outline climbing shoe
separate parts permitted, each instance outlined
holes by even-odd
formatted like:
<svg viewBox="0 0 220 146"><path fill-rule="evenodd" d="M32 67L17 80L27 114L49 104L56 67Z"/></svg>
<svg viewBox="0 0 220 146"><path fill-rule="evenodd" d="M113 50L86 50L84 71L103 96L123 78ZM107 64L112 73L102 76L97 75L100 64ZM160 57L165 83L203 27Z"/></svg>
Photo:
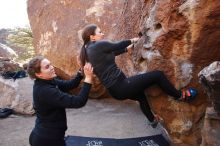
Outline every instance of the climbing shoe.
<svg viewBox="0 0 220 146"><path fill-rule="evenodd" d="M194 100L197 95L198 95L198 91L194 88L191 87L187 89L182 89L181 92L181 97L177 99L180 101L187 102L188 102L188 103Z"/></svg>

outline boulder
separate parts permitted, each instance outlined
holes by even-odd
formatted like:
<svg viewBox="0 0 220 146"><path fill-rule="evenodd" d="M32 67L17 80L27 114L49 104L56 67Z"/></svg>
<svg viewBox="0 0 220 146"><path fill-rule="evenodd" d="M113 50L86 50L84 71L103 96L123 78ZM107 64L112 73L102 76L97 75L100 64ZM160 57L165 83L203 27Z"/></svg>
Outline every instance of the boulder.
<svg viewBox="0 0 220 146"><path fill-rule="evenodd" d="M0 43L0 57L4 57L11 58L11 59L17 57L18 57L17 53L11 48L7 46L4 44Z"/></svg>
<svg viewBox="0 0 220 146"><path fill-rule="evenodd" d="M200 80L200 82L203 86L206 92L209 97L209 100L212 105L219 116L220 116L220 62L218 61L216 61L214 62L200 71L198 75Z"/></svg>
<svg viewBox="0 0 220 146"><path fill-rule="evenodd" d="M19 63L18 63L14 61L9 58L5 57L0 57L0 74L2 74L8 72L14 72L19 70L23 68L21 67L20 67Z"/></svg>
<svg viewBox="0 0 220 146"><path fill-rule="evenodd" d="M209 98L209 107L206 108L206 114L204 123L202 131L202 142L201 146L213 145L220 145L220 140L219 142L220 136L220 62L218 61L216 61L212 63L199 72L198 77L199 75L200 82L202 85Z"/></svg>
<svg viewBox="0 0 220 146"><path fill-rule="evenodd" d="M6 108L4 107L12 108L15 113L25 115L32 115L35 113L33 107L32 100L32 96L33 80L32 80L29 78L21 78L14 81L11 79L3 79L1 76L0 78L0 108Z"/></svg>

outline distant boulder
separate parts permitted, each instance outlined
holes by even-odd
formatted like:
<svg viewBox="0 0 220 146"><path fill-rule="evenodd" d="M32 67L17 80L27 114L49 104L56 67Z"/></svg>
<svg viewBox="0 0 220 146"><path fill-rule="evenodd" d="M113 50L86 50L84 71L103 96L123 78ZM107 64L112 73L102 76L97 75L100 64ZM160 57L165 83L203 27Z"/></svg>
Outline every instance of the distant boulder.
<svg viewBox="0 0 220 146"><path fill-rule="evenodd" d="M2 75L4 73L9 71L12 72L16 71L21 69L23 67L20 67L18 63L14 61L9 58L5 57L0 57L0 74Z"/></svg>
<svg viewBox="0 0 220 146"><path fill-rule="evenodd" d="M7 46L1 43L0 44L0 57L7 57L12 59L13 58L18 57L18 56L14 50Z"/></svg>
<svg viewBox="0 0 220 146"><path fill-rule="evenodd" d="M32 100L32 96L33 80L32 80L29 78L22 78L15 81L11 80L13 79L7 80L9 79L3 79L1 76L0 78L0 108L4 108L9 107L7 108L12 108L15 113L26 115L32 115L35 113L33 107Z"/></svg>

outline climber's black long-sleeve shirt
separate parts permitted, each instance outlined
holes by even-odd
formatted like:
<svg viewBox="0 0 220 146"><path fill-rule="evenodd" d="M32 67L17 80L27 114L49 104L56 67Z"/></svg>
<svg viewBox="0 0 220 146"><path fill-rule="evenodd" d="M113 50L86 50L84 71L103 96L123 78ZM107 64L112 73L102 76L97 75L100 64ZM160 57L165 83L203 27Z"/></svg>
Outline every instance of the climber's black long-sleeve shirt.
<svg viewBox="0 0 220 146"><path fill-rule="evenodd" d="M115 62L115 56L116 56L123 53L127 51L127 45L128 47L131 43L131 41L129 40L125 40L117 42L113 42L102 40L103 41L89 42L86 46L86 51L89 62L92 64L94 71L94 72L105 87L108 88L115 84L119 78L118 77L122 74L124 75L120 69L117 66Z"/></svg>
<svg viewBox="0 0 220 146"><path fill-rule="evenodd" d="M78 95L71 95L67 93L63 92L69 90L78 86L83 77L82 77L79 72L74 79L68 80L62 80L56 79L50 80L36 79L34 83L33 90L33 96L34 108L36 112L36 116L37 116L34 130L33 130L37 135L48 138L61 138L65 136L65 132L67 128L67 125L65 108L79 108L85 105L87 101L89 92L91 87L91 84L87 83L84 82L82 88L79 93Z"/></svg>

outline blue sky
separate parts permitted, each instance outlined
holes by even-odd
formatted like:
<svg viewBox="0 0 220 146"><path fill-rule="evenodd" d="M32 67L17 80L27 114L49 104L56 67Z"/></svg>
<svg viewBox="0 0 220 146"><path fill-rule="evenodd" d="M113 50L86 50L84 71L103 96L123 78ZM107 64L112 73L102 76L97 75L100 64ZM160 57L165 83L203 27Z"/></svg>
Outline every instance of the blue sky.
<svg viewBox="0 0 220 146"><path fill-rule="evenodd" d="M27 13L27 0L0 0L0 29L5 28L23 27L28 26L29 24Z"/></svg>

